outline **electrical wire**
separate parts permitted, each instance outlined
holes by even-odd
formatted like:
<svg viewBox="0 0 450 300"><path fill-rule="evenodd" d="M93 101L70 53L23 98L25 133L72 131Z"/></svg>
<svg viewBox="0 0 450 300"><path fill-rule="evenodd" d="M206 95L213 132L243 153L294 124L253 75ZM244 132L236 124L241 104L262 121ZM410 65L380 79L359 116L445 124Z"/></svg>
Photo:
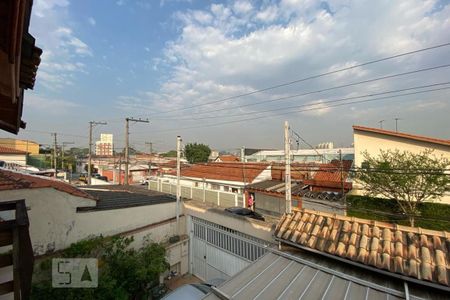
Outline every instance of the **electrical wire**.
<svg viewBox="0 0 450 300"><path fill-rule="evenodd" d="M416 86L406 88L367 94L363 95L348 97L340 98L332 100L324 101L321 98L321 102L317 101L310 101L310 103L292 106L278 108L266 110L254 111L243 113L235 114L219 115L196 118L177 118L176 120L182 121L185 120L199 120L212 119L233 117L244 116L251 114L258 114L270 112L279 111L288 109L292 109L304 107L321 105L324 103L331 103L340 102L357 99L370 97L389 94L397 93L407 91L426 88L433 87L450 84L450 82L445 82ZM169 120L168 118L164 120Z"/></svg>
<svg viewBox="0 0 450 300"><path fill-rule="evenodd" d="M415 50L394 55L366 62L352 66L343 68L336 70L322 73L283 83L252 91L250 92L228 97L221 99L212 101L205 103L164 111L153 114L153 115L185 110L203 106L222 102L247 96L266 91L275 89L318 78L342 72L385 61L426 51L443 47L449 46L450 42L445 43L432 46Z"/></svg>
<svg viewBox="0 0 450 300"><path fill-rule="evenodd" d="M258 105L275 102L282 101L304 96L311 95L343 88L348 87L374 82L382 80L394 78L402 76L414 74L444 68L450 67L450 64L445 64L432 67L424 68L406 72L393 74L389 75L366 80L359 81L346 84L323 89L315 90L293 95L272 99L265 100L254 103L244 104L236 106L215 109L202 112L196 112L197 115L202 114L215 112L233 109L238 109ZM180 120L180 117L175 119ZM167 117L163 119L168 119Z"/></svg>
<svg viewBox="0 0 450 300"><path fill-rule="evenodd" d="M315 104L316 106L319 105L321 107L298 110L295 110L288 112L274 114L266 116L262 116L249 118L235 120L216 123L204 124L200 126L196 126L179 128L175 128L163 130L154 131L153 133L158 133L175 131L195 129L208 127L225 125L229 124L238 123L268 118L275 116L286 115L293 114L301 112L318 110L322 110L326 108L336 107L345 105L365 103L370 102L384 100L392 98L402 97L412 95L425 93L450 89L450 88L440 88L436 89L432 89L424 91L420 91L390 96L358 101L355 101L333 105L323 105L329 102L324 102Z"/></svg>

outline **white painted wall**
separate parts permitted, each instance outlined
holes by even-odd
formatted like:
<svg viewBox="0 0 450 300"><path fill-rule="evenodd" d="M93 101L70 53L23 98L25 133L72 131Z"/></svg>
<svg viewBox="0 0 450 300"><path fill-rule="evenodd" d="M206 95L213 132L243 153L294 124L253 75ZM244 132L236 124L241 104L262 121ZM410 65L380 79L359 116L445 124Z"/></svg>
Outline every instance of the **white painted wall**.
<svg viewBox="0 0 450 300"><path fill-rule="evenodd" d="M58 191L52 188L42 188L40 189L28 189L5 191L0 191L0 201L6 201L20 199L25 199L29 209L28 213L30 222L30 234L35 255L40 255L50 251L60 250L68 247L72 243L86 238L91 235L112 235L135 229L143 226L163 221L175 217L175 203L170 203L109 210L76 213L76 207L95 206L95 201L89 199L77 197L70 194ZM137 233L137 240L135 246L142 244L143 237L150 233L154 234L154 239L159 240L175 230L173 225L166 224L160 228L151 228Z"/></svg>
<svg viewBox="0 0 450 300"><path fill-rule="evenodd" d="M408 151L414 153L422 152L426 149L434 149L433 155L442 156L450 160L450 146L439 145L435 144L396 137L379 134L368 132L364 132L355 130L353 135L354 137L355 159L355 166L361 167L361 164L364 160L362 153L366 151L372 156L376 156L382 151L398 149L400 151Z"/></svg>
<svg viewBox="0 0 450 300"><path fill-rule="evenodd" d="M18 164L24 166L26 165L26 155L24 154L0 154L0 161L4 161L8 163L13 163Z"/></svg>

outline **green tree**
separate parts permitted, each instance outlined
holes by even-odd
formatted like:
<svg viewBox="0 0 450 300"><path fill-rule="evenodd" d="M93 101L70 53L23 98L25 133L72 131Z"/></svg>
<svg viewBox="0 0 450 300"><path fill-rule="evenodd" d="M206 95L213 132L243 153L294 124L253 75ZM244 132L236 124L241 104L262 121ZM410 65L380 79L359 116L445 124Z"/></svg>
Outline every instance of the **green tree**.
<svg viewBox="0 0 450 300"><path fill-rule="evenodd" d="M167 152L162 154L161 156L166 157L176 157L177 155L177 154L176 150L171 150Z"/></svg>
<svg viewBox="0 0 450 300"><path fill-rule="evenodd" d="M35 278L42 278L41 274L33 274L35 281L32 288L32 299L118 299L122 300L137 299L149 299L153 287L158 286L159 282L159 275L169 267L165 257L165 248L161 244L155 243L148 239L144 242L144 246L140 249L136 250L129 246L133 241L133 237L104 237L100 236L91 238L73 244L68 248L62 252L62 256L71 258L80 257L94 257L99 259L99 276L98 288L90 289L52 288L51 283L51 258L41 263L40 268L35 268L35 272L39 270L46 273L43 281Z"/></svg>
<svg viewBox="0 0 450 300"><path fill-rule="evenodd" d="M367 196L382 196L386 198L396 200L401 210L405 213L409 220L411 226L414 226L416 216L420 215L419 205L424 202L432 202L441 198L450 182L450 178L446 172L450 165L449 160L432 155L432 150L425 150L417 154L406 151L400 152L399 150L380 151L378 157L372 157L366 152L363 153L364 161L361 168L357 169L355 177L362 185Z"/></svg>
<svg viewBox="0 0 450 300"><path fill-rule="evenodd" d="M208 145L194 143L190 143L185 146L185 156L189 163L194 163L207 162L210 154L211 154L211 150Z"/></svg>

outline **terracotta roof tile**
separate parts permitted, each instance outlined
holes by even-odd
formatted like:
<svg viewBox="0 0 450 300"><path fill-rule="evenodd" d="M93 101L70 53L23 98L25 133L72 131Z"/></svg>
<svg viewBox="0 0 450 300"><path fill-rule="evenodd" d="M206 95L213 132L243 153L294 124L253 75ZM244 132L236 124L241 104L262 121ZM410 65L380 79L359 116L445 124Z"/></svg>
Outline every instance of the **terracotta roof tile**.
<svg viewBox="0 0 450 300"><path fill-rule="evenodd" d="M219 180L234 181L250 183L253 182L256 177L269 166L268 164L256 163L221 163L213 162L215 163L199 164L195 164L188 168L181 170L181 176L186 177L203 178L213 180Z"/></svg>
<svg viewBox="0 0 450 300"><path fill-rule="evenodd" d="M28 153L25 151L23 151L12 148L1 146L0 147L0 153L3 154L24 154L24 155Z"/></svg>
<svg viewBox="0 0 450 300"><path fill-rule="evenodd" d="M308 210L301 210L294 213L284 215L277 225L275 232L275 237L309 248L337 256L387 271L443 285L449 287L450 277L450 237L449 233L380 222Z"/></svg>
<svg viewBox="0 0 450 300"><path fill-rule="evenodd" d="M220 160L222 162L239 162L240 160L239 158L233 155L221 155L215 160Z"/></svg>
<svg viewBox="0 0 450 300"><path fill-rule="evenodd" d="M359 126L353 126L353 130L363 131L368 132L381 134L408 139L425 142L443 145L446 146L450 146L450 140L440 139L429 137L409 134L398 132L381 129Z"/></svg>
<svg viewBox="0 0 450 300"><path fill-rule="evenodd" d="M53 188L57 190L71 194L75 196L96 200L92 196L85 192L67 183L50 178L46 177L25 174L17 172L4 170L0 170L0 191L9 190L29 189L38 188Z"/></svg>

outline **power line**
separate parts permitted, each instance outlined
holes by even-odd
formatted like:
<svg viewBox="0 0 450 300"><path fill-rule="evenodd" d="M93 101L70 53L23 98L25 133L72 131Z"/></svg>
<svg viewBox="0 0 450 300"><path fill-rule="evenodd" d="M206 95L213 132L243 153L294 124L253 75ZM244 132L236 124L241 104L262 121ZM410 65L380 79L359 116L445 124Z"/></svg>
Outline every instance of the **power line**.
<svg viewBox="0 0 450 300"><path fill-rule="evenodd" d="M450 82L440 82L442 83L437 83L425 85L409 87L407 88L385 91L377 93L372 93L358 96L346 97L327 101L317 102L311 101L311 103L304 104L284 107L259 111L254 111L245 113L235 114L229 114L220 116L214 115L216 116L211 116L196 118L174 118L174 120L197 120L212 119L233 117L244 116L251 114L259 114L268 112L279 111L289 109L304 107L320 105L324 103L328 103L339 102L350 100L370 97L388 94L397 93L405 91L420 89L437 86L450 84ZM296 97L299 95L295 95L292 97ZM169 118L165 119L169 121Z"/></svg>
<svg viewBox="0 0 450 300"><path fill-rule="evenodd" d="M310 105L319 105L321 107L298 110L294 110L289 112L279 113L271 115L240 119L236 120L222 122L216 123L204 124L199 126L185 127L181 129L185 130L203 128L230 124L251 121L269 117L276 116L292 114L308 111L321 110L327 108L342 106L346 105L364 103L383 100L400 97L431 92L444 90L448 90L450 88L440 88L436 89L433 89L408 93L403 94L377 98L365 100L355 101L326 106L322 105L328 103L327 101ZM173 131L179 131L181 128L173 128L164 130L154 131L154 133L168 132Z"/></svg>
<svg viewBox="0 0 450 300"><path fill-rule="evenodd" d="M384 76L360 81L332 87L323 89L315 90L293 95L260 101L253 103L244 104L236 106L215 109L202 112L197 112L197 114L202 114L215 112L246 107L259 105L274 102L282 101L305 96L324 92L363 84L392 78L424 72L444 68L450 67L450 64L446 64L437 66L419 69L411 71ZM181 118L173 118L179 120Z"/></svg>
<svg viewBox="0 0 450 300"><path fill-rule="evenodd" d="M180 111L203 106L222 102L243 97L266 91L275 89L291 85L309 80L318 78L338 73L373 64L401 57L418 53L430 50L448 46L450 45L450 42L428 47L398 54L370 61L352 66L344 68L315 75L310 76L295 80L252 91L250 92L228 97L218 100L212 101L205 103L193 105L187 107L179 108L156 113L158 114L163 114L171 112Z"/></svg>

